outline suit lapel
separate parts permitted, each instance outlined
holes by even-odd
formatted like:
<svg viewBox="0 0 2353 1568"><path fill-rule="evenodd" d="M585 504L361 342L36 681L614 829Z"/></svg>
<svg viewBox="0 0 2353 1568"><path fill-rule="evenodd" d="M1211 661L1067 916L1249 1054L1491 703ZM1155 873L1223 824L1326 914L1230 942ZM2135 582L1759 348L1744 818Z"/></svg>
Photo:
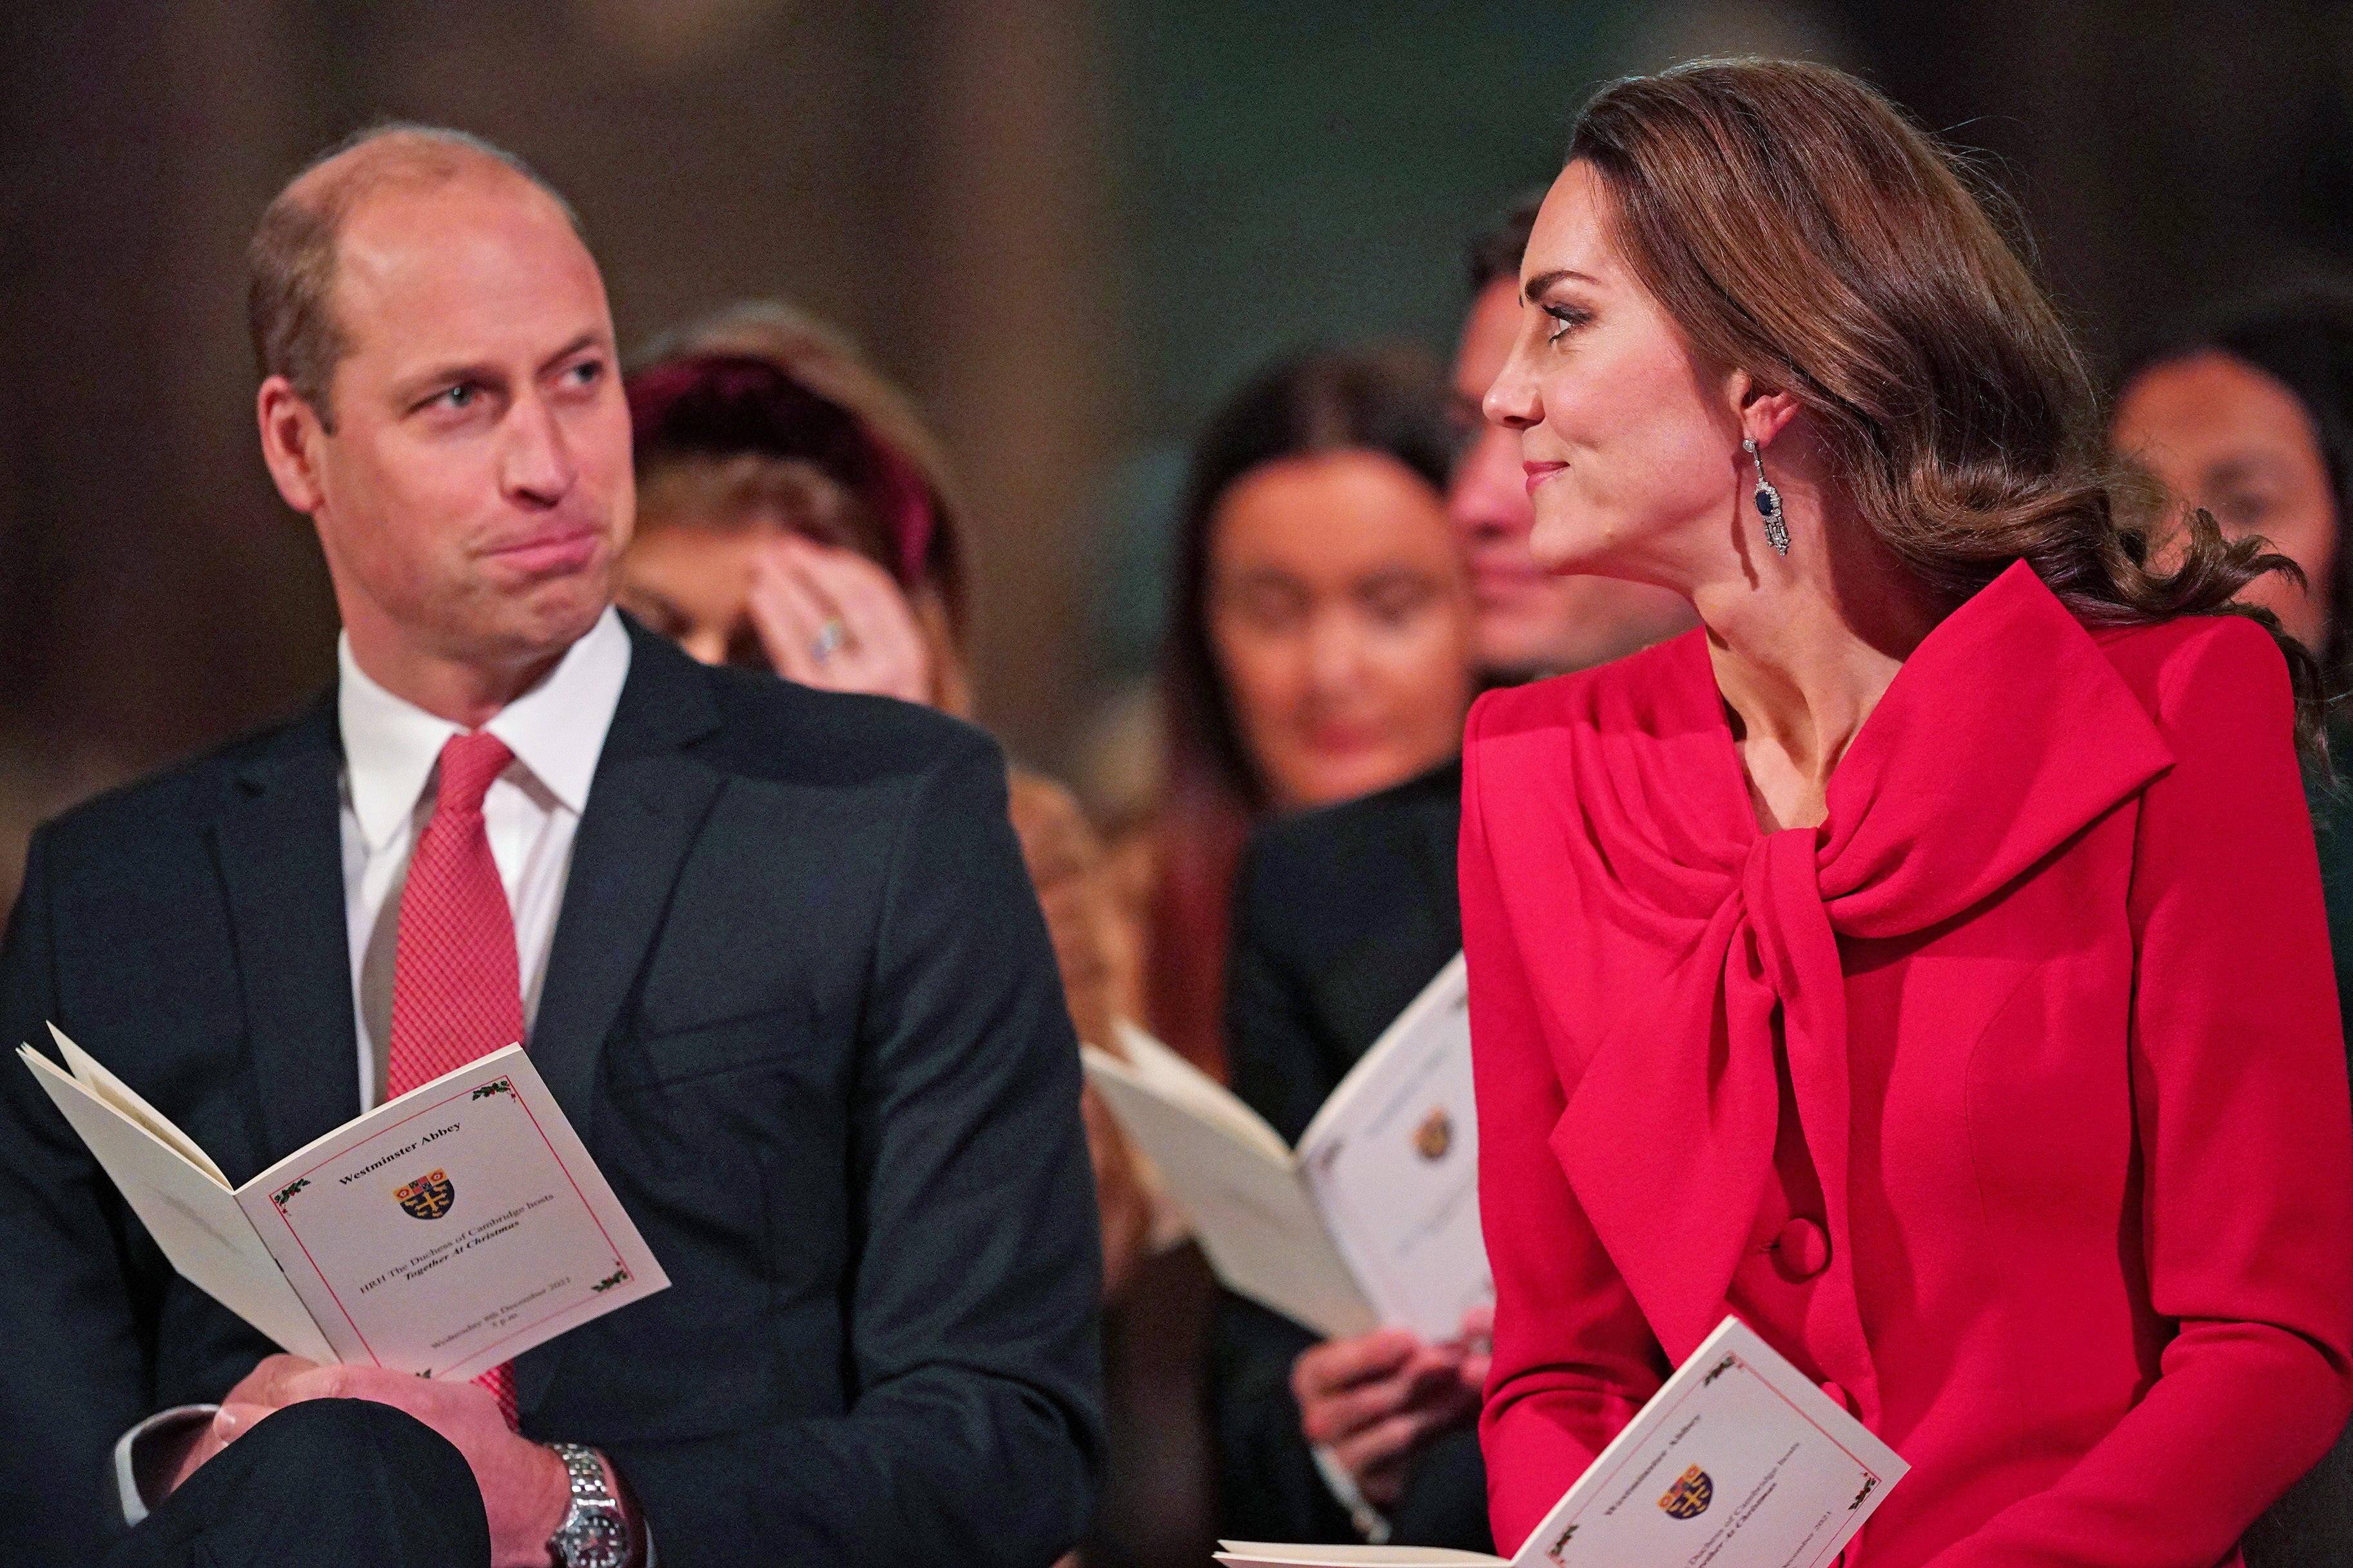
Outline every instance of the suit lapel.
<svg viewBox="0 0 2353 1568"><path fill-rule="evenodd" d="M722 773L681 753L681 747L719 727L717 710L702 671L670 644L627 620L633 645L630 669L599 760L577 835L529 1051L534 1066L584 1140L591 1140L593 1090L599 1053L647 961L684 861L725 782ZM543 1402L571 1342L563 1337L517 1358L515 1371L518 1405L527 1415Z"/></svg>
<svg viewBox="0 0 2353 1568"><path fill-rule="evenodd" d="M575 842L530 1048L533 1064L575 1124L586 1136L597 1054L640 972L684 860L725 780L720 773L679 752L681 746L718 727L718 713L701 670L670 645L629 622L633 648L630 670L602 751Z"/></svg>
<svg viewBox="0 0 2353 1568"><path fill-rule="evenodd" d="M236 776L228 802L214 825L216 847L233 931L267 1139L262 1163L292 1152L359 1114L358 1072L341 847L339 778L341 758L332 692Z"/></svg>

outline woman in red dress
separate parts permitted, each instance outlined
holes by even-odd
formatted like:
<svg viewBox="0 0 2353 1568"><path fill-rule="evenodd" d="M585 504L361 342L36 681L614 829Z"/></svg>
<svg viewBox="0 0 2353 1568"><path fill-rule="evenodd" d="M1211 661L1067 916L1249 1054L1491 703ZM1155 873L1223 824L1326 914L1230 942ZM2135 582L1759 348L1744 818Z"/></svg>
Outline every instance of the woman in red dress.
<svg viewBox="0 0 2353 1568"><path fill-rule="evenodd" d="M1588 107L1526 251L1523 333L1485 410L1519 432L1546 564L1672 586L1697 606L1702 628L1615 665L1482 698L1469 723L1461 876L1482 1119L1482 1199L1499 1299L1482 1426L1498 1543L1513 1545L1725 1313L1736 1312L1913 1464L1847 1556L1875 1568L2209 1568L2333 1440L2353 1405L2353 1119L2296 740L2317 721L2313 660L2230 600L2275 561L2105 469L2091 381L2042 291L1950 157L1864 85L1818 66L1709 63L1609 87Z"/></svg>

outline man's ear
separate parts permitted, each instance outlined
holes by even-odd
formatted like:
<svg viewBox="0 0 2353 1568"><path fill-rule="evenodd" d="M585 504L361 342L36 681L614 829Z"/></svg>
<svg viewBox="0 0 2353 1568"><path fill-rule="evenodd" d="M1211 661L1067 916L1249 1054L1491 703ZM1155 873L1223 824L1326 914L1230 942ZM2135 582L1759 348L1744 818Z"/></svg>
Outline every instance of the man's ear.
<svg viewBox="0 0 2353 1568"><path fill-rule="evenodd" d="M283 375L271 375L263 381L257 394L257 413L263 457L280 496L291 509L307 516L315 512L324 500L319 471L321 446L326 433L317 412Z"/></svg>
<svg viewBox="0 0 2353 1568"><path fill-rule="evenodd" d="M1798 413L1801 405L1794 395L1783 389L1767 386L1743 370L1732 373L1730 392L1743 437L1765 447Z"/></svg>

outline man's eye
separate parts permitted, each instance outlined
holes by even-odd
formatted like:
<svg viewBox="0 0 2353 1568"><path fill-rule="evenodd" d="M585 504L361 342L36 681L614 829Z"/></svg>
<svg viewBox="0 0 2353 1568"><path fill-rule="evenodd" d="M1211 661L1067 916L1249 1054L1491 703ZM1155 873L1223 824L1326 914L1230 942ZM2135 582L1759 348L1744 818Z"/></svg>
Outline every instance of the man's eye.
<svg viewBox="0 0 2353 1568"><path fill-rule="evenodd" d="M604 369L602 362L591 360L571 367L565 373L573 384L579 386L592 385L601 378Z"/></svg>
<svg viewBox="0 0 2353 1568"><path fill-rule="evenodd" d="M460 384L446 390L439 396L446 406L455 409L470 408L480 397L480 389L470 384Z"/></svg>

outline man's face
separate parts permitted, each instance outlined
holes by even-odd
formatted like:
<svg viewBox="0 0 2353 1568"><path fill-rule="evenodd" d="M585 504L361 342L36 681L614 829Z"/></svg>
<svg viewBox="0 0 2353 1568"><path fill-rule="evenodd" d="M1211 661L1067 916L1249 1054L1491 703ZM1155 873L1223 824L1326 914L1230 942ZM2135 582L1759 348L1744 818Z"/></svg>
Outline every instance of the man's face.
<svg viewBox="0 0 2353 1568"><path fill-rule="evenodd" d="M1575 669L1615 658L1681 630L1692 621L1687 605L1665 590L1607 578L1550 575L1538 565L1529 545L1535 517L1517 431L1484 420L1481 403L1508 360L1522 321L1517 278L1504 277L1487 284L1474 301L1460 341L1453 378L1459 410L1472 437L1456 469L1448 504L1470 572L1474 607L1474 658L1482 673L1508 680Z"/></svg>
<svg viewBox="0 0 2353 1568"><path fill-rule="evenodd" d="M527 182L489 171L424 189L389 189L362 201L343 229L332 308L351 346L332 382L335 431L313 436L316 521L347 627L396 643L408 654L477 665L512 665L554 655L586 631L609 600L615 561L629 537L634 513L630 425L616 367L613 328L598 269L558 207Z"/></svg>

